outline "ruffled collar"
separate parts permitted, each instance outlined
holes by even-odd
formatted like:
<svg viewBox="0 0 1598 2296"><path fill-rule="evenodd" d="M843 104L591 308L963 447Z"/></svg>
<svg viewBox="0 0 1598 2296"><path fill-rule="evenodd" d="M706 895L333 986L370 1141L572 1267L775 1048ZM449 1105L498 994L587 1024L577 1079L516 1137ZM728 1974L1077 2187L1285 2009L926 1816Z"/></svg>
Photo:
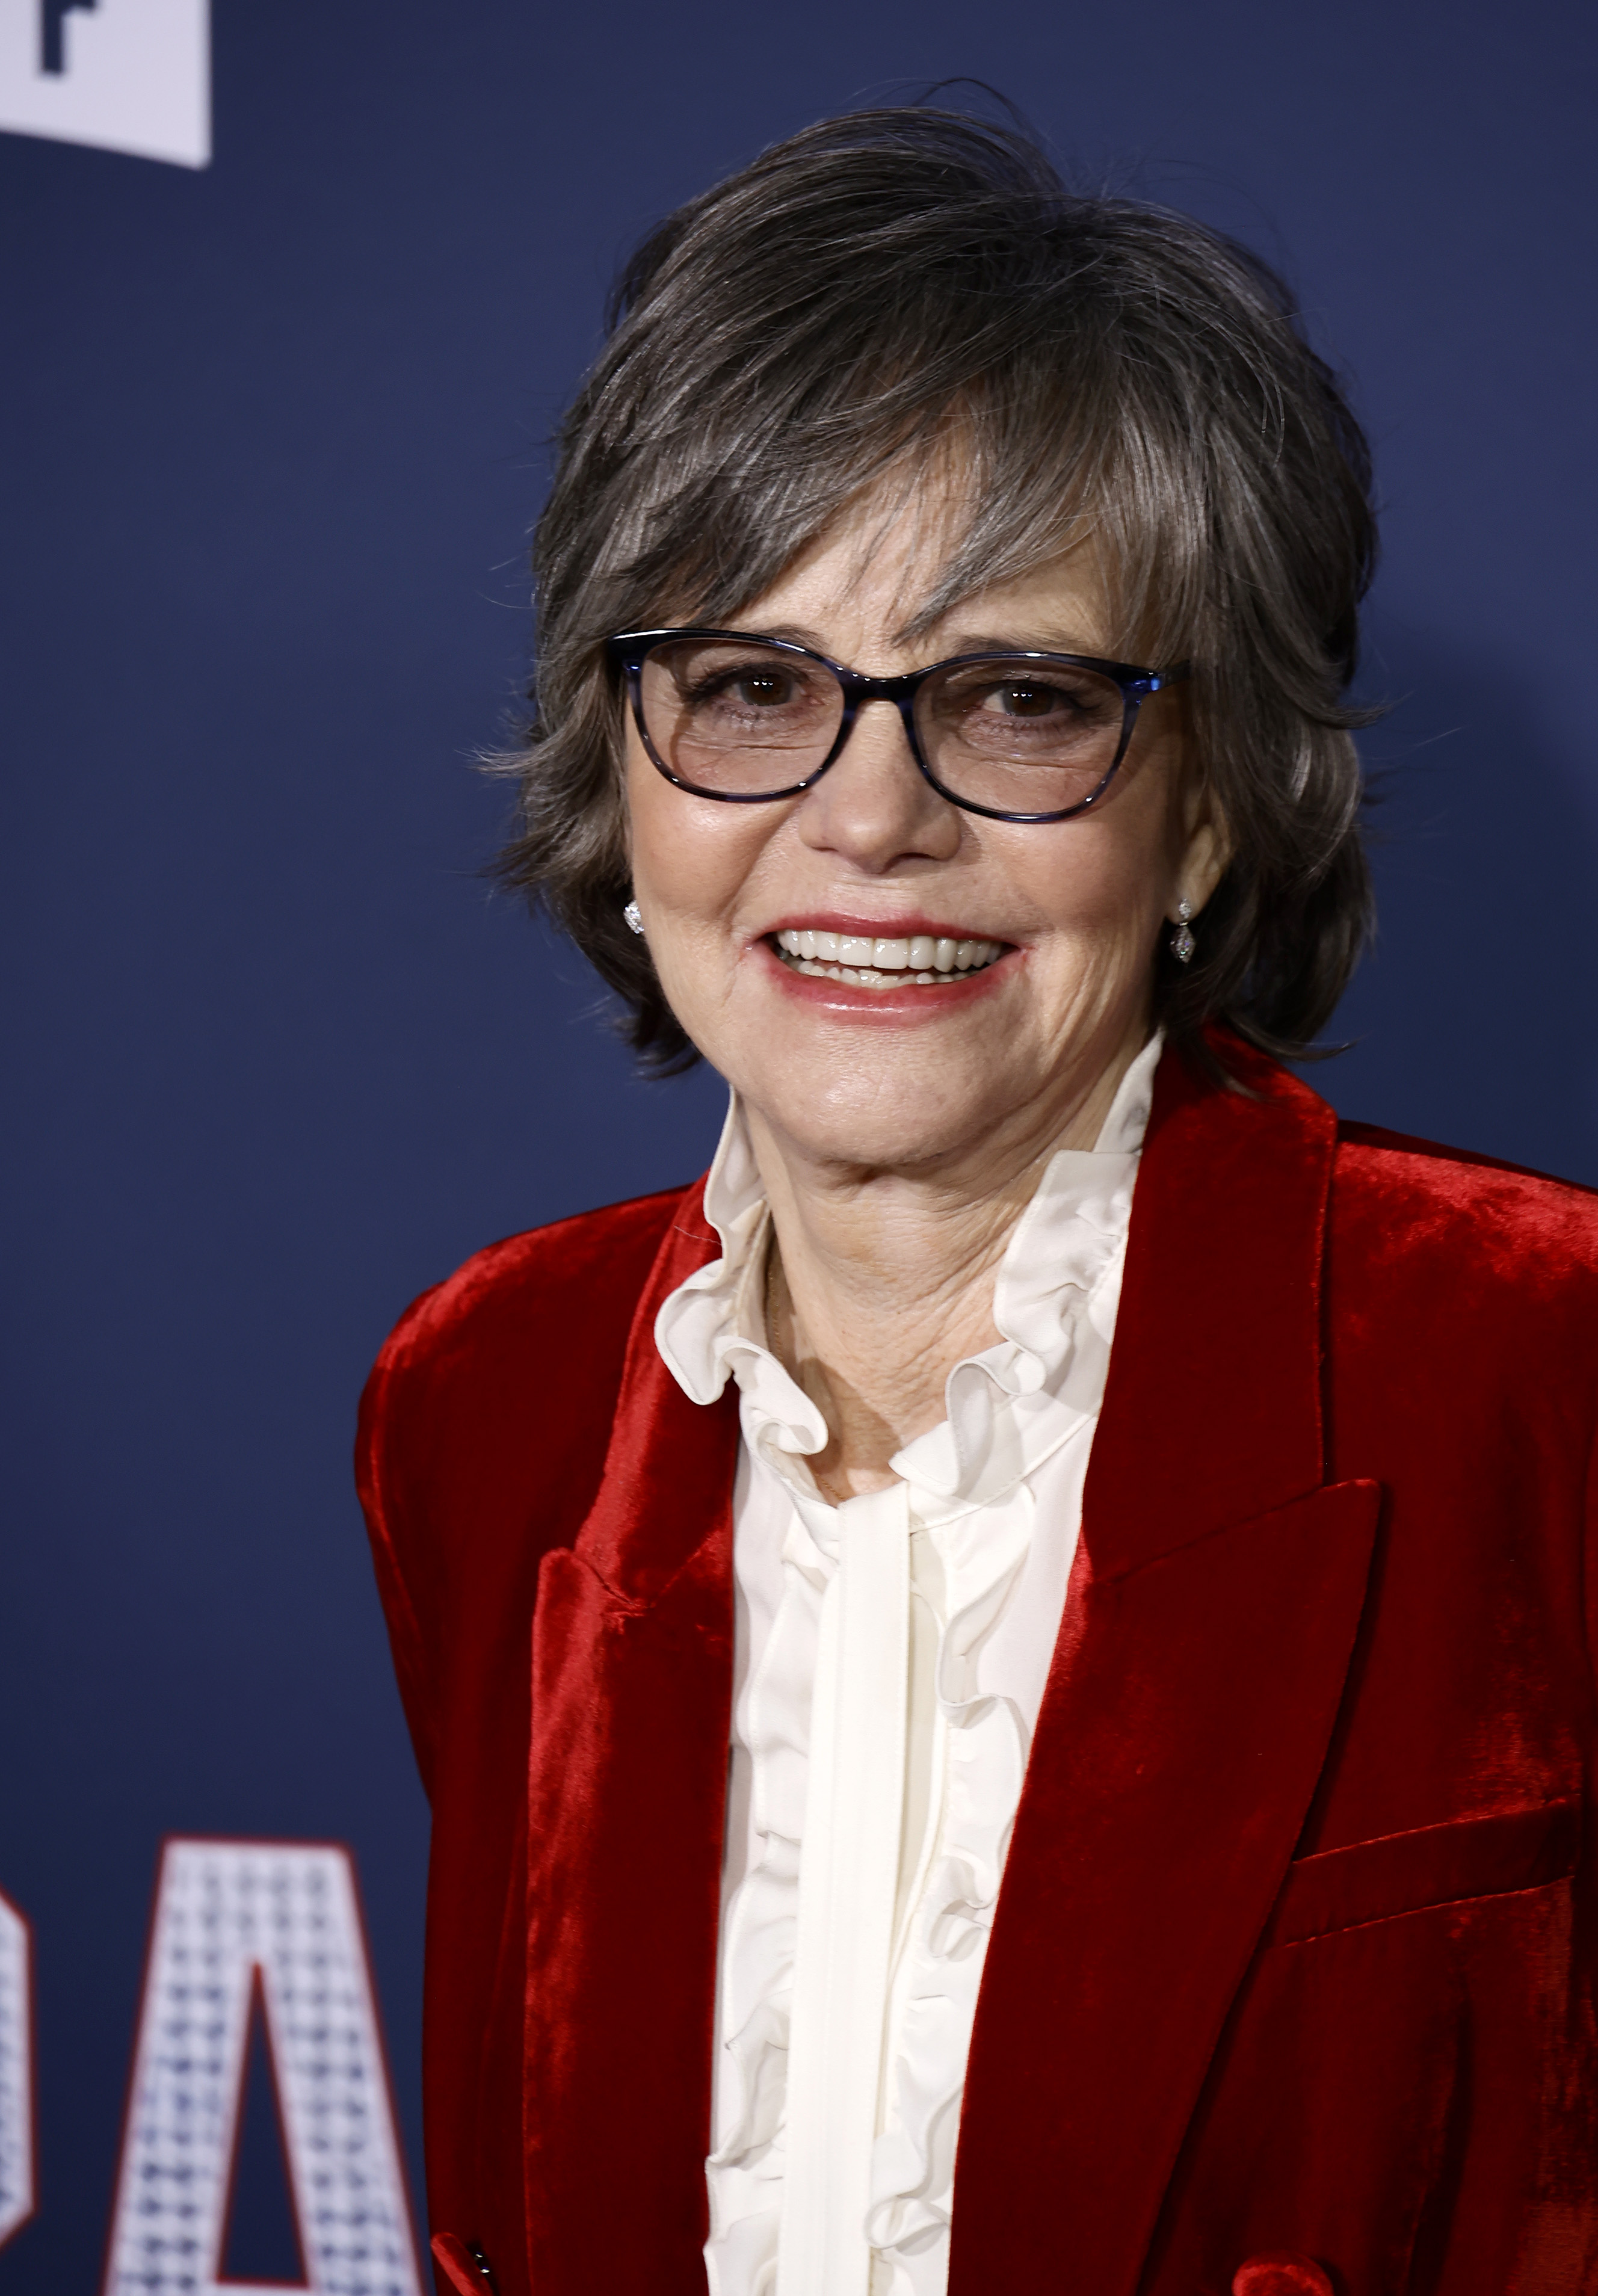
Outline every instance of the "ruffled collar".
<svg viewBox="0 0 1598 2296"><path fill-rule="evenodd" d="M947 1381L945 1421L904 1447L889 1464L916 1492L918 1514L930 1521L991 1503L1032 1471L1097 1407L1102 1367L1074 1344L1083 1316L1107 1344L1115 1300L1095 1316L1094 1305L1124 1242L1162 1038L1158 1032L1127 1070L1093 1151L1057 1151L1009 1240L996 1281L994 1320L1001 1339L956 1365ZM705 1190L705 1213L722 1242L722 1257L696 1272L663 1303L654 1326L659 1352L685 1393L697 1403L711 1404L733 1376L740 1385L745 1439L790 1482L805 1519L825 1536L832 1513L801 1461L824 1449L829 1434L822 1414L766 1345L763 1290L769 1210L741 1103L733 1093ZM1072 1367L1078 1363L1085 1374L1079 1397Z"/></svg>

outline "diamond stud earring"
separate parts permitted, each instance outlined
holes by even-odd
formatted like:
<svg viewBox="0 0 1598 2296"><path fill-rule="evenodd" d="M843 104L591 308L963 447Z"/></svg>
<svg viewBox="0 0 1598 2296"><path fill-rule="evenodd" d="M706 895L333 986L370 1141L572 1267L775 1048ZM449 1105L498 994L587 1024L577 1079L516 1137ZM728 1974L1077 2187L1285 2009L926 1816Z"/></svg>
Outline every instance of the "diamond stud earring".
<svg viewBox="0 0 1598 2296"><path fill-rule="evenodd" d="M631 899L625 905L622 914L634 934L643 936L644 929L640 912L635 899Z"/></svg>
<svg viewBox="0 0 1598 2296"><path fill-rule="evenodd" d="M1179 901L1176 928L1171 936L1169 945L1173 954L1180 963L1185 965L1191 962L1196 948L1196 940L1188 922L1193 914L1191 902L1184 896Z"/></svg>

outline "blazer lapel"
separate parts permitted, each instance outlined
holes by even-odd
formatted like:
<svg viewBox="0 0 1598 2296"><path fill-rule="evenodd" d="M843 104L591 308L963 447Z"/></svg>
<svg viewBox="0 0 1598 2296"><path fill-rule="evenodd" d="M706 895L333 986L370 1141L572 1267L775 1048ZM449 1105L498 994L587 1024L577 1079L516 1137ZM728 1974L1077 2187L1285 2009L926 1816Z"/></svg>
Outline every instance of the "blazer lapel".
<svg viewBox="0 0 1598 2296"><path fill-rule="evenodd" d="M719 1250L695 1189L666 1240L636 1311L602 1487L573 1548L551 1552L542 1568L534 1636L524 2124L529 2276L540 2296L586 2296L596 2285L702 2293L716 1944L732 1672L732 1496L738 1426L735 1388L709 1407L693 1405L677 1387L653 1346L653 1318L664 1297Z"/></svg>
<svg viewBox="0 0 1598 2296"><path fill-rule="evenodd" d="M1225 2019L1275 1898L1323 1762L1363 1605L1381 1495L1370 1483L1323 1487L1319 1292L1324 1218L1336 1138L1333 1112L1285 1072L1227 1039L1217 1046L1245 1093L1212 1086L1169 1054L1161 1065L1136 1195L1111 1365L1085 1495L1082 1540L1006 1867L969 2060L957 2175L950 2296L1068 2283L1078 2296L1131 2296L1165 2189Z"/></svg>

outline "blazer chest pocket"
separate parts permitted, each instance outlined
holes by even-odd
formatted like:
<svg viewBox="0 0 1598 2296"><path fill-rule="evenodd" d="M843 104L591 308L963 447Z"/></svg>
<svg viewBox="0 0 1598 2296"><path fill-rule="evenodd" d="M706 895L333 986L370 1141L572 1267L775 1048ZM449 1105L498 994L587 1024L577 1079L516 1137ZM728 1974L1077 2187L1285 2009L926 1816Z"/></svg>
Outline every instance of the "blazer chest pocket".
<svg viewBox="0 0 1598 2296"><path fill-rule="evenodd" d="M1292 1861L1263 1943L1286 1946L1399 1915L1463 1900L1520 1891L1567 1877L1576 1867L1580 1839L1580 1802L1571 1798L1369 1840Z"/></svg>

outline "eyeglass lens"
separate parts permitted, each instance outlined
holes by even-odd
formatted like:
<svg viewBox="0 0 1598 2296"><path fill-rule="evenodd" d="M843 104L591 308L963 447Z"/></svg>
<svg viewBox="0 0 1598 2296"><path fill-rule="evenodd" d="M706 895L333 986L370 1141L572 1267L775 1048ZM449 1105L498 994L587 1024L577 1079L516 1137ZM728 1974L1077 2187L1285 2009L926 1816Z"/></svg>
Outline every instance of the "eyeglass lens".
<svg viewBox="0 0 1598 2296"><path fill-rule="evenodd" d="M1125 701L1117 683L1097 672L1018 656L996 656L949 665L924 681L914 698L914 723L922 755L935 778L951 795L1000 813L1046 814L1063 810L1090 797L1114 764L1125 721ZM752 643L691 639L663 644L645 657L640 683L643 723L651 746L672 776L691 788L716 796L759 797L792 790L822 767L837 739L845 708L844 689L824 662Z"/></svg>

